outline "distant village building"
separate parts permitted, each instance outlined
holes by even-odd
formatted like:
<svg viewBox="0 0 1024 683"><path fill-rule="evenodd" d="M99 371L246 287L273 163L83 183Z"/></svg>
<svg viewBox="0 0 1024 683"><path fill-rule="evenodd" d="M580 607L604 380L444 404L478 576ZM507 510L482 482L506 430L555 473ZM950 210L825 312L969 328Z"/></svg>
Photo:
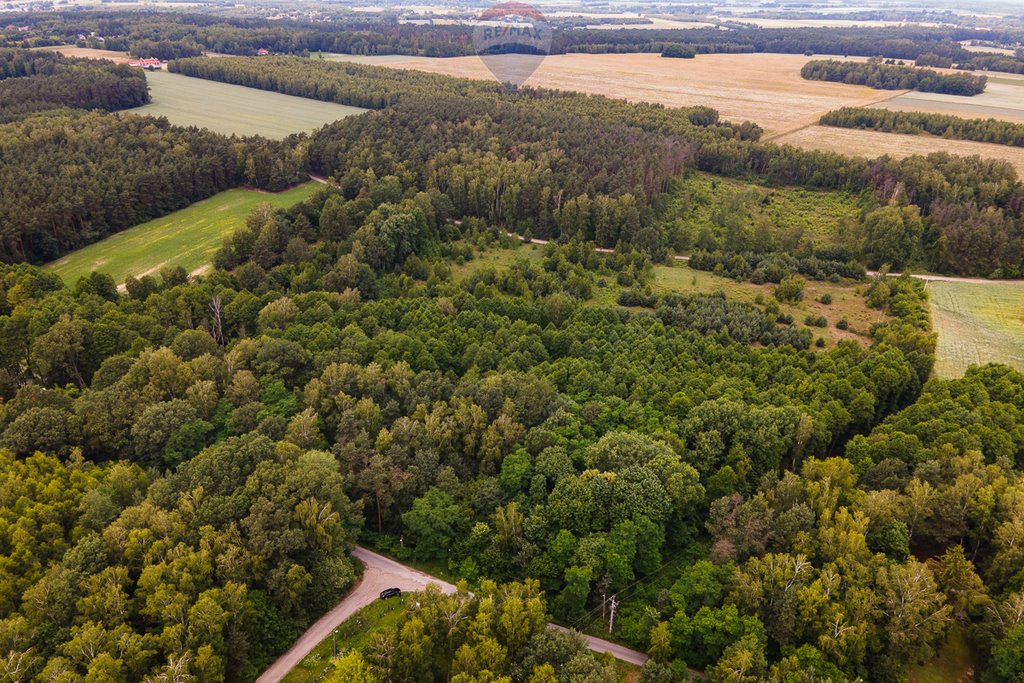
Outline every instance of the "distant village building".
<svg viewBox="0 0 1024 683"><path fill-rule="evenodd" d="M259 56L263 56L271 54L268 52L270 51L265 48L261 48L259 49L258 49L256 54Z"/></svg>
<svg viewBox="0 0 1024 683"><path fill-rule="evenodd" d="M146 58L142 59L137 59L129 61L129 66L154 70L163 68L163 62L158 58Z"/></svg>

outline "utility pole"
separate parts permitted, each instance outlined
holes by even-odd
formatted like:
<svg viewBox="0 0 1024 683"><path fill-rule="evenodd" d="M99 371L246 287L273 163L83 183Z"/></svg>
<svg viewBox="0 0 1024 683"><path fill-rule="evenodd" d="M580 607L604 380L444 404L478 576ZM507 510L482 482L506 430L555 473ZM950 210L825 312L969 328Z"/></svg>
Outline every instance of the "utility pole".
<svg viewBox="0 0 1024 683"><path fill-rule="evenodd" d="M610 600L610 613L609 630L609 634L612 634L613 630L615 614L618 606L619 606L619 602L616 597L616 595L613 595Z"/></svg>
<svg viewBox="0 0 1024 683"><path fill-rule="evenodd" d="M602 593L602 613L601 618L603 622L606 618L606 606L607 600L606 593Z"/></svg>

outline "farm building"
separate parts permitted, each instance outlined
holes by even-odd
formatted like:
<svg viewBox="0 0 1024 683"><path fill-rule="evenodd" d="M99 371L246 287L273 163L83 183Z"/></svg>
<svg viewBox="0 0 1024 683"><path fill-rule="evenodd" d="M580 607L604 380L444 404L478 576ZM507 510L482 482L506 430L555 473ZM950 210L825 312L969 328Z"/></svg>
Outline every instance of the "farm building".
<svg viewBox="0 0 1024 683"><path fill-rule="evenodd" d="M129 66L150 69L163 69L163 62L158 58L144 58L142 59L136 59L129 62Z"/></svg>

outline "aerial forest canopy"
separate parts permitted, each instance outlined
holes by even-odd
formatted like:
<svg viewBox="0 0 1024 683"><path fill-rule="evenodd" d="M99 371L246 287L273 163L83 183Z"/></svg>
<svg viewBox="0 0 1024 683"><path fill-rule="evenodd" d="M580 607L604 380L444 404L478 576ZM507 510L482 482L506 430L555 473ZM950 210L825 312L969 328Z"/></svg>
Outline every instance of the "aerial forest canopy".
<svg viewBox="0 0 1024 683"><path fill-rule="evenodd" d="M867 349L850 342L818 354L755 306L718 297L656 296L651 313L590 303L605 277L640 288L650 279L650 261L639 251L599 254L582 242L544 248L542 260L456 278L450 264L506 237L477 217L453 223L454 203L439 188L419 189L418 174L384 175L356 168L286 212L261 208L223 245L213 274L192 283L179 271L130 281L123 296L105 275L85 277L71 290L29 265L3 267L0 440L11 475L0 509L11 525L60 518L47 534L2 532L19 563L3 567L3 643L33 675L138 680L175 671L213 680L251 680L300 630L342 594L354 578L345 551L359 533L394 552L446 564L466 580L536 580L498 593L529 604L543 588L552 615L568 624L584 623L597 594L664 577L633 594L620 615L620 638L655 655L649 673L699 665L718 681L740 660L765 677L808 668L836 680L898 676L907 662L928 659L956 621L978 631L989 672L1011 665L1024 561L1011 537L1020 518L1024 376L990 368L956 382L928 382L934 351L921 283L908 278L872 281L868 299L888 313ZM457 628L441 641L425 640L428 611L403 625L401 658L370 647L364 658L398 680L444 680L452 646L474 646ZM523 680L537 666L579 646L545 643L538 629L524 627L518 640L497 636L510 659L479 666ZM939 559L926 565L910 552L925 547ZM527 639L544 659L522 659ZM451 668L474 666L463 656Z"/></svg>
<svg viewBox="0 0 1024 683"><path fill-rule="evenodd" d="M32 112L64 107L113 111L140 106L150 101L144 74L139 70L99 60L70 58L55 53L15 49L0 49L0 123L6 123Z"/></svg>
<svg viewBox="0 0 1024 683"><path fill-rule="evenodd" d="M270 56L175 60L177 73L373 109L280 142L227 137L129 113L37 111L0 126L0 472L0 666L23 681L252 681L359 580L351 549L362 542L404 560L434 564L466 583L452 596L429 589L387 628L334 663L328 681L612 683L618 674L573 637L545 630L548 618L580 629L592 624L605 594L622 597L614 638L651 655L640 680L670 683L698 668L712 681L895 681L957 639L967 639L982 683L1018 683L1024 655L1024 375L1002 366L975 367L959 380L934 380L935 346L923 280L866 273L866 268L926 266L958 274L1024 274L1024 189L1009 164L950 155L868 160L763 143L757 125L724 122L708 107L682 109L351 64ZM284 210L261 204L224 240L203 276L173 267L120 282L95 272L70 285L34 265L146 218L242 183L279 190L313 172L328 178L308 199ZM332 30L223 19L96 12L73 19L126 42L179 41L184 55L206 30L240 51L280 30L297 52ZM872 316L862 333L825 348L779 307L805 296L805 280L858 280L850 289ZM768 221L748 230L743 218L771 209L772 191L797 187L845 213L823 243L764 235ZM654 280L673 252L694 249L692 267L758 283L769 299L667 288ZM759 184L716 207L705 231L690 229L702 209L696 179L705 184ZM398 26L390 34L402 46L420 29ZM46 14L31 26L61 26Z"/></svg>

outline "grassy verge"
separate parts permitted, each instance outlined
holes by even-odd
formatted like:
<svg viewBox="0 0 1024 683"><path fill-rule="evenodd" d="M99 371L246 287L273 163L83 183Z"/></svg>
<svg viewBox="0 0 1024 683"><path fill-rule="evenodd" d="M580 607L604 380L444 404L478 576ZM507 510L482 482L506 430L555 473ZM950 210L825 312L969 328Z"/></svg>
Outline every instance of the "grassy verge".
<svg viewBox="0 0 1024 683"><path fill-rule="evenodd" d="M130 275L139 276L156 273L165 266L182 266L190 273L208 264L225 236L243 224L250 211L258 204L268 202L278 208L288 207L308 197L319 187L319 183L309 182L280 193L271 193L242 189L227 190L176 212L122 231L68 254L43 267L59 276L69 285L73 285L79 278L95 270L111 275L120 284Z"/></svg>
<svg viewBox="0 0 1024 683"><path fill-rule="evenodd" d="M283 683L311 683L321 680L328 670L335 652L342 653L354 648L363 648L369 643L374 634L380 629L397 625L407 598L408 593L400 600L378 600L358 611L338 627L332 635L325 639L315 648L293 669L283 679Z"/></svg>

